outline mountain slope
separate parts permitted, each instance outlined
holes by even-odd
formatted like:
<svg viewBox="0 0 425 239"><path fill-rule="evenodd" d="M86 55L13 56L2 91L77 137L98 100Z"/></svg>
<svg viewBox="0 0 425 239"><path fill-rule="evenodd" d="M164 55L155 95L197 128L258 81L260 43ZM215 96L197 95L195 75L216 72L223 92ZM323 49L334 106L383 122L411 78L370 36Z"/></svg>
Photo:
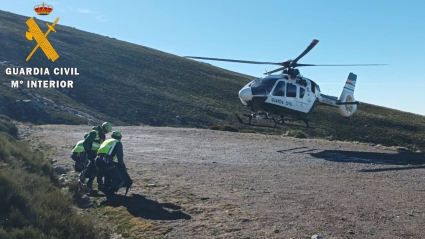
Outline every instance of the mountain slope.
<svg viewBox="0 0 425 239"><path fill-rule="evenodd" d="M25 22L28 18L8 13L1 12L0 19L2 23L0 37L2 41L0 48L0 60L6 60L11 64L26 67L77 67L80 76L49 76L54 80L63 80L70 79L74 81L74 89L58 91L63 95L56 97L66 97L69 104L86 105L90 111L94 113L99 112L127 123L136 124L142 123L164 125L172 123L176 116L180 116L185 125L196 126L206 126L226 119L229 112L241 110L238 103L237 91L252 78L243 75L223 70L209 65L186 59L145 47L77 30L59 25L55 26L57 33L51 33L48 39L61 57L52 64L39 49L28 62L24 60L36 43L28 42L24 36L27 29ZM43 22L37 19L38 24L44 33L47 28ZM10 84L10 77L2 76L1 82ZM49 90L42 93L52 95L57 93L50 93L57 90ZM41 79L48 79L48 76L40 76ZM31 89L34 93L41 90Z"/></svg>
<svg viewBox="0 0 425 239"><path fill-rule="evenodd" d="M93 123L107 120L116 125L133 124L146 124L158 126L179 125L189 127L208 127L215 124L235 124L234 113L246 113L237 96L238 92L243 85L250 81L252 77L232 72L146 47L60 25L55 26L57 33L50 33L48 38L60 56L54 63L48 60L39 48L27 63L26 58L36 44L27 40L24 35L28 29L25 23L28 17L0 11L0 114L5 114L15 119L37 123L82 124ZM334 108L320 106L309 116L316 128L299 130L307 136L340 140L359 141L379 144L403 146L413 150L425 150L425 117L362 103L354 116L348 119L342 118ZM5 76L5 67L47 67L51 70L57 67L67 67L78 68L79 76ZM10 80L27 80L30 79L74 80L74 89L10 89ZM44 33L47 29L45 22L35 19Z"/></svg>

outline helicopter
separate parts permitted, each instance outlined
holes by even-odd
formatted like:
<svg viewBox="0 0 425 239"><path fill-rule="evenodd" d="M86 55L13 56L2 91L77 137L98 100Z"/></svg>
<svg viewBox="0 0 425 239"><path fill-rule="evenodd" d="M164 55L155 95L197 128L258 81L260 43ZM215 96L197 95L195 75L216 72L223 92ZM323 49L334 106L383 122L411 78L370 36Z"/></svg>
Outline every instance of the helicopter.
<svg viewBox="0 0 425 239"><path fill-rule="evenodd" d="M308 53L319 41L314 39L311 43L298 57L293 60L288 60L281 62L264 62L240 60L187 56L184 57L188 58L206 60L223 61L240 63L277 65L282 66L276 69L265 73L265 77L255 79L244 86L239 92L239 98L242 104L251 110L253 114L243 114L248 117L248 123L245 122L236 114L238 121L243 124L254 126L259 126L268 127L270 126L252 124L252 119L260 120L267 119L274 121L274 128L278 124L285 125L285 118L293 120L303 120L307 127L310 127L308 116L313 110L318 103L336 107L339 113L344 117L351 117L355 112L360 102L355 100L354 93L357 77L355 73L349 73L345 84L339 97L322 94L319 85L312 80L301 75L297 67L314 66L360 66L387 65L385 64L362 64L328 65L306 64L297 63L298 61ZM282 74L273 75L271 74L282 70Z"/></svg>

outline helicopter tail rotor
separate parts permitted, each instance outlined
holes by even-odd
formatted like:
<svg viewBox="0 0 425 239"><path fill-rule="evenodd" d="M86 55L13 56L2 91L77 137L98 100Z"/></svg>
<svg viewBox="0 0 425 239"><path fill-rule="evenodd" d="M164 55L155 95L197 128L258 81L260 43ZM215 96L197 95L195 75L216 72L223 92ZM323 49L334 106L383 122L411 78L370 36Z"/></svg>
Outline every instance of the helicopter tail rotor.
<svg viewBox="0 0 425 239"><path fill-rule="evenodd" d="M354 97L354 92L356 81L357 76L355 74L351 73L350 73L347 79L344 87L339 98L333 96L327 95L320 93L318 100L322 103L336 107L337 107L340 114L345 117L349 117L354 114L354 113L357 109L357 105L361 103L357 101L356 101Z"/></svg>
<svg viewBox="0 0 425 239"><path fill-rule="evenodd" d="M359 102L355 101L354 96L354 92L356 81L357 76L355 74L351 73L350 73L348 77L344 87L338 100L340 102L338 110L341 115L345 117L347 117L351 116L355 112L357 108L357 104L359 104Z"/></svg>

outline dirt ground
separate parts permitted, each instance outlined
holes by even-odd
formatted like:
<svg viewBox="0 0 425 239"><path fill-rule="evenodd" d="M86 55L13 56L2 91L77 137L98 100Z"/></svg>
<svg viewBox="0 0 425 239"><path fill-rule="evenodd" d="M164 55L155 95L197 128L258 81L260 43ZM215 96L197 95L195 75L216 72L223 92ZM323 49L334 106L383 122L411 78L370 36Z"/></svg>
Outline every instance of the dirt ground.
<svg viewBox="0 0 425 239"><path fill-rule="evenodd" d="M421 153L411 153L393 148L355 143L305 139L257 134L223 132L199 129L141 127L114 127L123 133L124 159L134 183L129 197L120 196L120 205L134 217L146 220L162 230L162 238L310 238L315 234L327 238L424 238L425 214L425 155ZM56 165L72 170L72 161L69 157L71 148L92 127L82 126L45 125L36 127L22 126L26 136L32 134L32 140L39 140L52 147L52 156ZM118 194L125 194L122 188ZM155 187L147 186L155 183Z"/></svg>

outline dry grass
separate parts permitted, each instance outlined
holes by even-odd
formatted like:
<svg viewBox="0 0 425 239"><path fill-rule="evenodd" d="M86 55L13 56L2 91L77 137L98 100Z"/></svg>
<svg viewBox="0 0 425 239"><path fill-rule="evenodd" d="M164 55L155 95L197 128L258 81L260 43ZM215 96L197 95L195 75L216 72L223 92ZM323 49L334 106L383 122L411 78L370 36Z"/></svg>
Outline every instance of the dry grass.
<svg viewBox="0 0 425 239"><path fill-rule="evenodd" d="M4 132L0 132L0 161L2 165L0 173L0 238L8 239L21 238L94 238L104 239L109 238L109 231L105 228L100 227L95 223L86 223L86 221L94 221L91 215L83 214L79 214L74 210L72 201L70 195L63 192L58 186L58 180L51 167L41 152L33 152L27 143L15 140L12 136ZM5 124L5 119L0 119L1 125L8 125L13 128L11 124ZM2 128L3 131L9 132L11 130Z"/></svg>
<svg viewBox="0 0 425 239"><path fill-rule="evenodd" d="M152 238L162 236L166 234L172 230L172 228L167 226L162 225L154 221L135 216L130 213L126 207L122 206L115 207L111 206L104 206L97 209L97 213L102 216L104 220L109 222L111 225L115 225L114 232L118 233L127 238L135 239L138 238Z"/></svg>

